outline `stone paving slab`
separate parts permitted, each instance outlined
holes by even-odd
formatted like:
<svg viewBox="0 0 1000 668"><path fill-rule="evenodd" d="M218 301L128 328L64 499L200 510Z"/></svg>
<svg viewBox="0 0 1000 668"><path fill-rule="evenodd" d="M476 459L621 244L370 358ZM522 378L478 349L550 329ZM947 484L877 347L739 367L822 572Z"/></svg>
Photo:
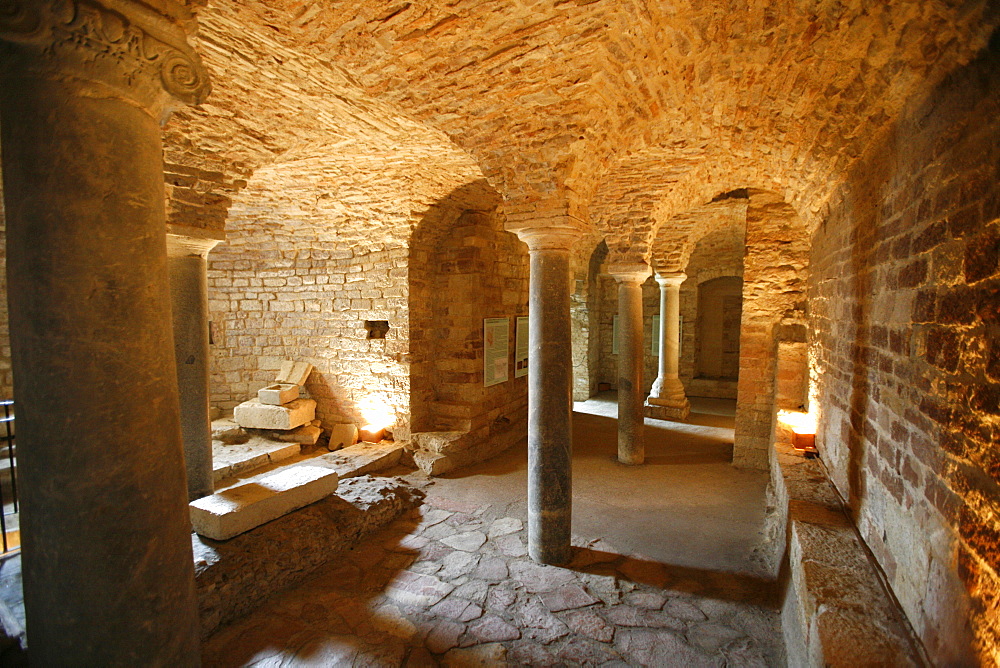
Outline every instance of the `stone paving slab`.
<svg viewBox="0 0 1000 668"><path fill-rule="evenodd" d="M403 443L388 443L382 444L361 443L342 448L334 452L309 459L303 465L327 467L335 471L341 479L372 473L388 469L396 465L400 460L405 447Z"/></svg>
<svg viewBox="0 0 1000 668"><path fill-rule="evenodd" d="M301 445L297 443L283 443L252 435L245 443L227 444L218 440L213 440L213 482L217 483L223 479L240 475L268 465L278 463L298 455L301 451Z"/></svg>
<svg viewBox="0 0 1000 668"><path fill-rule="evenodd" d="M738 574L699 572L616 553L613 546L601 541L578 542L570 569L541 565L510 549L513 540L526 544L525 518L507 514L507 509L475 506L431 495L423 506L396 520L375 539L320 570L309 583L279 595L259 610L213 636L204 645L204 665L248 665L262 661L277 665L315 665L317 657L348 657L356 665L443 666L779 666L785 663L773 583ZM314 645L304 646L301 639L308 637Z"/></svg>

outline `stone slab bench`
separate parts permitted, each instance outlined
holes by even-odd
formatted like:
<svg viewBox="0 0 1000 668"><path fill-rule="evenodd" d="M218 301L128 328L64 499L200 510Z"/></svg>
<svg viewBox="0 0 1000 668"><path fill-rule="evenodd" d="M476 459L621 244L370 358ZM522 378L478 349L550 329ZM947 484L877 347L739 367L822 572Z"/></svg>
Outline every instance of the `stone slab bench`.
<svg viewBox="0 0 1000 668"><path fill-rule="evenodd" d="M221 543L192 533L196 584L203 638L220 626L254 609L271 595L303 579L320 566L357 545L363 538L387 525L406 511L419 505L425 493L398 478L379 478L361 476L340 482L337 493Z"/></svg>
<svg viewBox="0 0 1000 668"><path fill-rule="evenodd" d="M360 444L345 447L329 454L318 456L305 461L303 465L325 467L337 472L341 479L354 477L387 469L399 463L406 445L402 443L376 444L364 443Z"/></svg>
<svg viewBox="0 0 1000 668"><path fill-rule="evenodd" d="M783 539L785 578L782 626L789 666L843 667L868 666L928 666L902 611L883 583L878 567L857 534L820 460L807 458L789 445L777 444L772 475L779 510L787 517Z"/></svg>
<svg viewBox="0 0 1000 668"><path fill-rule="evenodd" d="M311 466L289 467L193 501L189 505L192 526L197 534L216 540L226 540L305 506L333 493L337 488L339 475L334 471L323 467Z"/></svg>
<svg viewBox="0 0 1000 668"><path fill-rule="evenodd" d="M302 444L296 443L277 442L269 439L254 436L249 438L245 443L227 444L220 441L213 441L213 482L217 483L225 478L232 477L272 464L280 462L300 454Z"/></svg>

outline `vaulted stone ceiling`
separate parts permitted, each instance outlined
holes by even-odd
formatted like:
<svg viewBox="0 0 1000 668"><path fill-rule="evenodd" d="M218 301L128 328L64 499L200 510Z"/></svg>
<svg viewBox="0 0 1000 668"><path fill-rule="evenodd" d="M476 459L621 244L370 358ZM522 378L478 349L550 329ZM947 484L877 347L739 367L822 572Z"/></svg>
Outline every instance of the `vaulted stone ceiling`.
<svg viewBox="0 0 1000 668"><path fill-rule="evenodd" d="M200 11L200 47L213 74L216 89L209 104L173 120L167 136L168 162L199 161L235 180L290 151L329 145L332 160L351 153L352 145L365 151L406 152L423 146L428 155L466 152L513 208L562 202L574 216L598 226L619 254L646 257L658 227L671 217L735 187L758 187L778 192L807 219L818 212L851 163L910 99L981 48L998 18L982 1L872 2L823 0L654 2L647 0L462 0L388 3L372 1L333 2L213 0Z"/></svg>

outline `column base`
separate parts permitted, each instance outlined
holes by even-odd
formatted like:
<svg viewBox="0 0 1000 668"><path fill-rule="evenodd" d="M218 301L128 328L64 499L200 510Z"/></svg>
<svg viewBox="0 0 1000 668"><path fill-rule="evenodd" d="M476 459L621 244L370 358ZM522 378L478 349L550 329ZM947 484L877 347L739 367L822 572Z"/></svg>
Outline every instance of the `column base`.
<svg viewBox="0 0 1000 668"><path fill-rule="evenodd" d="M685 421L688 417L690 413L690 402L685 398L679 401L672 401L650 397L646 402L644 406L644 415L651 418L675 421Z"/></svg>

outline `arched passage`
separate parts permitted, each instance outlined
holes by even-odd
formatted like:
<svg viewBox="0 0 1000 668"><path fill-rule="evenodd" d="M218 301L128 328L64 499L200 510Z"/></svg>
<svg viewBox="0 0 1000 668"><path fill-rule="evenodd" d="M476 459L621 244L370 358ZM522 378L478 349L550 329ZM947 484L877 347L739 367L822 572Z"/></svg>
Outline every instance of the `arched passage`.
<svg viewBox="0 0 1000 668"><path fill-rule="evenodd" d="M739 351L740 319L742 308L742 277L724 276L706 281L698 285L698 309L696 347L696 379L736 381L739 371Z"/></svg>
<svg viewBox="0 0 1000 668"><path fill-rule="evenodd" d="M526 248L514 235L503 230L499 195L482 179L456 189L428 208L411 237L408 266L410 330L410 411L416 462L426 471L437 474L484 459L526 439L527 376L517 373L515 358L517 317L527 316L528 265ZM507 319L508 357L494 362L506 368L506 380L487 386L484 369L486 350L483 322L487 319Z"/></svg>

